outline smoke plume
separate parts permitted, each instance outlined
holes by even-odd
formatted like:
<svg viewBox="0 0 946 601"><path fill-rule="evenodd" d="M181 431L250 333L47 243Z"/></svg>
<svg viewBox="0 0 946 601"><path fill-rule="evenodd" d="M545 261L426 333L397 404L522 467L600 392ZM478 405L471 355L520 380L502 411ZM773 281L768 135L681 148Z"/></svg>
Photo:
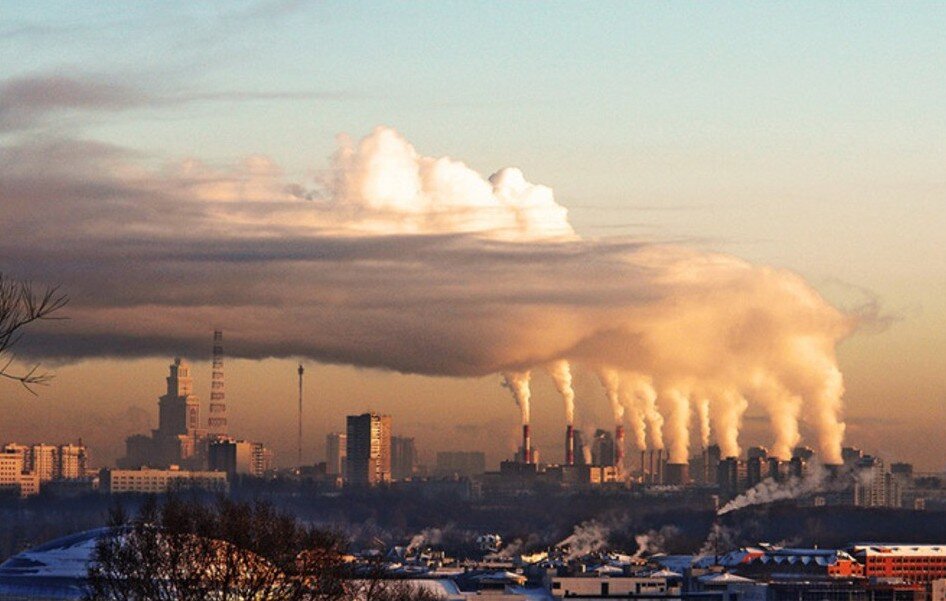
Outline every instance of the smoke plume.
<svg viewBox="0 0 946 601"><path fill-rule="evenodd" d="M670 433L669 463L686 463L689 458L690 427L691 413L690 401L687 394L677 389L672 388L666 391L663 397L667 408L668 417L666 425Z"/></svg>
<svg viewBox="0 0 946 601"><path fill-rule="evenodd" d="M741 455L741 451L738 439L743 417L748 407L748 402L744 396L737 391L731 390L724 390L716 393L714 397L715 401L711 416L716 434L716 440L720 448L722 457L737 457Z"/></svg>
<svg viewBox="0 0 946 601"><path fill-rule="evenodd" d="M573 533L555 546L566 551L564 557L566 561L601 551L607 548L610 529L599 522L592 520L574 526Z"/></svg>
<svg viewBox="0 0 946 601"><path fill-rule="evenodd" d="M605 390L606 395L609 401L615 423L622 423L625 415L625 408L619 396L620 379L616 371L608 369L603 369L598 372L599 379Z"/></svg>
<svg viewBox="0 0 946 601"><path fill-rule="evenodd" d="M625 408L639 446L646 430L649 448L663 448L665 426L672 461L685 461L688 453L692 393L711 397L710 414L721 446L734 450L745 403L764 408L770 417L775 455L783 456L799 439L799 419L811 426L822 459L840 461L843 383L834 347L855 325L854 318L837 311L797 274L720 254L623 238L583 238L576 233L550 188L528 182L519 169L505 168L486 178L456 159L423 156L395 130L381 126L357 143L345 137L318 182L291 182L271 159L258 156L218 169L193 158L153 170L122 149L77 140L7 140L0 163L0 198L5 214L0 224L0 266L17 277L61 284L72 298L68 322L40 325L20 349L24 357L71 360L100 356L204 356L207 332L224 323L236 358L295 357L410 373L464 377L503 373L528 423L528 371L557 361L618 374L618 404Z"/></svg>
<svg viewBox="0 0 946 601"><path fill-rule="evenodd" d="M531 371L520 372L514 371L508 371L503 373L503 385L510 390L516 403L519 406L521 414L521 423L524 425L530 423L530 404L531 394L530 385Z"/></svg>
<svg viewBox="0 0 946 601"><path fill-rule="evenodd" d="M565 407L566 421L568 425L574 425L574 417L575 407L574 403L575 395L572 384L572 376L569 363L565 360L557 360L548 365L548 370L553 379L556 387L563 399Z"/></svg>
<svg viewBox="0 0 946 601"><path fill-rule="evenodd" d="M802 478L792 477L785 481L778 482L771 478L767 478L732 500L718 510L717 515L722 515L749 506L766 504L782 500L796 499L817 491L823 490L828 481L828 472L818 463L809 464L809 470Z"/></svg>
<svg viewBox="0 0 946 601"><path fill-rule="evenodd" d="M668 538L679 536L681 533L680 529L672 525L666 525L657 530L651 529L644 533L637 534L634 538L637 548L632 557L639 558L646 556L650 556L666 552L666 544Z"/></svg>
<svg viewBox="0 0 946 601"><path fill-rule="evenodd" d="M407 546L406 550L409 553L421 550L425 547L440 544L442 537L442 532L437 528L425 528L422 532L413 536Z"/></svg>

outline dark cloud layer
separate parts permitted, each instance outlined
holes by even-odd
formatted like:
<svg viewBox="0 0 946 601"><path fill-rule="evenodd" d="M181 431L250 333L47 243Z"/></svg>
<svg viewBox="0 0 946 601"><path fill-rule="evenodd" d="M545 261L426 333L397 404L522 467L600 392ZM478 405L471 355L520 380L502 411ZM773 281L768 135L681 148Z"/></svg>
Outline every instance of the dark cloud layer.
<svg viewBox="0 0 946 601"><path fill-rule="evenodd" d="M833 348L853 325L797 276L782 270L753 266L732 257L620 239L584 239L576 235L550 189L528 183L517 169L505 169L486 179L458 162L421 156L393 130L381 128L358 143L343 141L325 179L310 189L285 180L278 167L264 157L251 157L228 169L212 169L192 159L157 170L144 169L123 149L72 140L45 140L6 146L0 164L0 268L15 275L60 285L72 296L68 319L37 330L25 350L30 356L63 359L189 354L203 357L208 331L219 326L227 331L229 353L248 358L303 356L322 361L442 376L476 376L511 370L528 387L528 370L555 362L559 373L567 376L568 361L607 374L617 408L624 402L633 425L658 429L654 398L665 412L671 457L686 457L692 400L707 399L726 441L735 441L747 396L766 408L781 452L798 441L798 419L811 419L827 457L836 456L844 426L838 420L842 388ZM58 80L36 88L21 83L5 105L15 113L37 96L41 111L65 106L122 108L139 100L110 87L76 87Z"/></svg>

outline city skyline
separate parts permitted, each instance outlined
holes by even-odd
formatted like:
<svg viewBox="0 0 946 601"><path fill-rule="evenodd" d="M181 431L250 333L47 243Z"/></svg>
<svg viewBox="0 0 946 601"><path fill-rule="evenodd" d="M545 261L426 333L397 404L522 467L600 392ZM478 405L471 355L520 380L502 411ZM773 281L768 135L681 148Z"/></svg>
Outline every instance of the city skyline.
<svg viewBox="0 0 946 601"><path fill-rule="evenodd" d="M855 17L848 7L825 7L802 16L780 8L741 10L753 27L743 29L702 7L583 9L557 3L547 16L534 9L409 8L248 4L226 9L134 7L118 19L92 8L63 9L56 18L12 3L4 7L4 49L25 60L0 74L0 198L9 217L1 225L4 273L62 286L71 297L68 322L55 322L24 344L23 357L49 365L58 377L36 397L9 384L0 389L6 414L0 438L25 442L83 438L98 458L118 457L124 436L154 427L163 366L178 353L191 359L204 417L211 391L210 334L217 327L227 332L227 417L231 433L273 444L280 465L294 455L296 364L306 364L305 457L315 460L329 431L343 431L344 416L370 410L395 416L396 434L416 438L419 452L488 449L490 464L515 452L522 416L498 372L533 367L532 437L557 457L566 420L559 392L544 369L559 353L573 362L575 426L586 432L615 426L606 394L597 380L603 356L629 370L628 348L664 383L705 371L711 342L676 346L643 326L657 351L652 361L628 338L584 348L575 328L605 331L607 303L647 315L650 297L691 300L718 289L743 299L750 286L730 288L735 272L769 276L819 308L806 326L844 376L844 404L800 413L828 420L798 425L802 444L855 447L932 472L946 469L946 445L937 434L946 419L946 282L941 237L945 121L940 93L946 57L934 26L942 7L868 5L838 40L836 23ZM637 268L656 265L638 249L684 248L684 265L711 259L720 272L697 290L653 287L633 269L611 269L618 252ZM357 180L381 159L430 167L445 209L427 214L373 185L399 190L404 180ZM785 446L795 432L773 433L773 415L792 416L751 395L737 443ZM669 447L687 433L690 454L702 444L695 397L689 424L672 417L674 404L660 400ZM410 43L379 32L378 12L412 32L415 14L445 26ZM764 362L812 403L816 386L800 380L792 363ZM790 308L755 321L796 342ZM194 41L186 50L165 47L143 32L148 27ZM708 314L707 342L735 334L720 314ZM543 33L557 32L565 42L549 67ZM499 252L511 234L531 252L525 258ZM487 305L498 308L467 332L457 327ZM548 240L563 236L580 247L581 261ZM406 66L430 47L444 50L434 61ZM514 212L490 202L518 194ZM673 30L672 52L663 52L659 34ZM365 218L366 207L379 199L393 202ZM524 312L521 307L540 303L563 309ZM273 23L281 25L281 41L266 34ZM103 22L108 35L87 43ZM466 247L470 232L489 239ZM327 52L290 53L291 45ZM563 321L572 332L547 334ZM748 315L779 304L759 302Z"/></svg>

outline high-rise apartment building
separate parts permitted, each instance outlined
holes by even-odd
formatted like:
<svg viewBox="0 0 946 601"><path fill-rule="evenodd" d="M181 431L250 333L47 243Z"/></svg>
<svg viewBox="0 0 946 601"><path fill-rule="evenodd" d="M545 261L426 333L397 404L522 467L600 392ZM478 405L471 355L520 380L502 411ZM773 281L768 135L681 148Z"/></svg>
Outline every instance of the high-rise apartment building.
<svg viewBox="0 0 946 601"><path fill-rule="evenodd" d="M24 471L23 455L16 451L2 451L0 455L0 491L10 491L22 497L38 494L40 487L40 479L36 473Z"/></svg>
<svg viewBox="0 0 946 601"><path fill-rule="evenodd" d="M261 477L271 468L271 454L262 443L226 438L218 438L210 440L208 450L208 463L211 471L225 471L231 479L238 475Z"/></svg>
<svg viewBox="0 0 946 601"><path fill-rule="evenodd" d="M88 460L86 446L79 444L69 444L58 447L59 457L59 464L58 479L70 480L85 478L87 474Z"/></svg>
<svg viewBox="0 0 946 601"><path fill-rule="evenodd" d="M31 461L32 467L31 471L36 473L41 482L47 482L57 478L60 469L59 462L59 450L55 445L42 444L32 445L31 452Z"/></svg>
<svg viewBox="0 0 946 601"><path fill-rule="evenodd" d="M35 473L40 482L46 482L57 480L71 480L80 479L86 477L87 461L87 452L86 447L80 444L53 445L47 444L37 444L30 446L14 443L8 443L2 446L4 453L20 456L21 472L26 473Z"/></svg>
<svg viewBox="0 0 946 601"><path fill-rule="evenodd" d="M391 477L391 418L374 413L367 413L360 415L347 417L347 435L346 446L347 464L346 483L357 485L373 485L390 481Z"/></svg>
<svg viewBox="0 0 946 601"><path fill-rule="evenodd" d="M884 463L880 458L867 455L855 464L855 468L858 472L858 477L854 487L854 505L868 507L878 507L899 508L902 503L900 484L885 468Z"/></svg>
<svg viewBox="0 0 946 601"><path fill-rule="evenodd" d="M396 480L403 480L411 478L414 474L416 463L416 450L414 438L400 437L394 436L391 440L391 468L392 478Z"/></svg>
<svg viewBox="0 0 946 601"><path fill-rule="evenodd" d="M3 453L14 453L20 455L22 463L21 471L25 472L32 472L32 455L31 446L14 443L8 443L3 446Z"/></svg>
<svg viewBox="0 0 946 601"><path fill-rule="evenodd" d="M326 441L326 474L344 477L347 453L347 436L345 433L334 432L327 434Z"/></svg>

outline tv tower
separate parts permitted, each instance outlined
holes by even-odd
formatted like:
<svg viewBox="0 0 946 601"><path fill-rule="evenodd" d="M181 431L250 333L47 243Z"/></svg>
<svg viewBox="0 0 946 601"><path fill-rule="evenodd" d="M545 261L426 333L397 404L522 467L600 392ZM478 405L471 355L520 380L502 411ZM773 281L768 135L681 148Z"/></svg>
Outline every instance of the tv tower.
<svg viewBox="0 0 946 601"><path fill-rule="evenodd" d="M208 423L209 434L211 438L221 438L227 436L228 430L223 363L223 332L215 329L213 336L212 369L211 391L210 396Z"/></svg>
<svg viewBox="0 0 946 601"><path fill-rule="evenodd" d="M303 380L304 368L300 363L298 369L298 379L299 377L298 385L299 389L298 400L298 465L302 467L302 418L303 396Z"/></svg>

